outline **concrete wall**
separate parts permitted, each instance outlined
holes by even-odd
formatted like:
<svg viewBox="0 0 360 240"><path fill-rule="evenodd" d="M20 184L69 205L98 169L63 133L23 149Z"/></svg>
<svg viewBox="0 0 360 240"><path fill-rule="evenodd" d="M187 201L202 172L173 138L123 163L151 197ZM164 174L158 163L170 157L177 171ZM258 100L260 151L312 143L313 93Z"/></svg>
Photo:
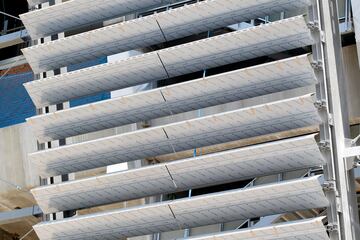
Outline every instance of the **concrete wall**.
<svg viewBox="0 0 360 240"><path fill-rule="evenodd" d="M347 92L347 96L348 108L350 116L350 120L354 123L360 123L360 97L359 93L360 85L360 70L357 50L356 45L352 45L343 48L344 62L345 77Z"/></svg>
<svg viewBox="0 0 360 240"><path fill-rule="evenodd" d="M38 175L34 166L28 161L27 154L30 152L34 152L37 148L37 143L33 135L26 124L20 124L9 127L0 129L0 187L0 209L6 210L13 209L16 207L22 207L20 208L31 206L34 202L31 195L28 190L39 184ZM17 190L15 185L21 186L22 189Z"/></svg>

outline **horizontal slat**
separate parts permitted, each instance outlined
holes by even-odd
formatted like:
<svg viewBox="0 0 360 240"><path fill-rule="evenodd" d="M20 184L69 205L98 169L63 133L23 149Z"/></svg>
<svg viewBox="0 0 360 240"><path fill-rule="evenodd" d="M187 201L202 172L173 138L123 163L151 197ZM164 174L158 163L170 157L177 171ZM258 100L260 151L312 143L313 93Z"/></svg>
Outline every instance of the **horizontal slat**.
<svg viewBox="0 0 360 240"><path fill-rule="evenodd" d="M330 240L325 227L322 221L324 219L323 218L317 218L299 221L285 223L273 225L267 227L259 228L253 228L242 230L232 231L221 233L203 236L188 238L190 240L232 240L236 239L257 240L323 240Z"/></svg>
<svg viewBox="0 0 360 240"><path fill-rule="evenodd" d="M22 14L20 17L27 30L29 31L30 36L34 39L52 35L86 25L88 25L109 19L115 17L120 16L146 8L159 5L164 2L170 2L166 0L119 0L71 0L48 7ZM34 1L37 3L40 1Z"/></svg>
<svg viewBox="0 0 360 240"><path fill-rule="evenodd" d="M57 175L99 167L163 154L191 149L197 147L207 146L256 136L320 124L321 120L314 105L314 96L310 94L303 96L274 102L256 106L185 121L141 130L122 134L86 142L33 153L29 154L29 158L38 168L43 176L50 175Z"/></svg>
<svg viewBox="0 0 360 240"><path fill-rule="evenodd" d="M66 101L83 96L127 87L151 81L165 79L169 76L172 77L228 64L257 57L273 54L283 51L310 45L314 42L309 29L303 16L299 16L288 19L226 34L177 46L125 59L117 62L104 64L68 73L35 81L25 84L27 90L36 106L40 107Z"/></svg>
<svg viewBox="0 0 360 240"><path fill-rule="evenodd" d="M34 226L35 231L42 240L50 239L55 240L59 239L64 240L99 239L103 240L118 239L125 237L144 235L153 233L207 225L282 213L315 208L319 208L328 206L328 202L323 192L319 176L309 178L255 187L243 190L236 190L212 194L186 199L171 201L144 206L126 209L110 211L46 223L41 223Z"/></svg>
<svg viewBox="0 0 360 240"><path fill-rule="evenodd" d="M313 135L284 140L207 155L143 168L75 181L36 188L31 191L44 213L48 213L79 209L156 195L221 184L255 177L308 168L325 164L324 160Z"/></svg>
<svg viewBox="0 0 360 240"><path fill-rule="evenodd" d="M22 50L34 72L38 73L105 56L133 49L143 48L152 45L188 36L210 30L249 20L254 18L267 16L273 13L287 12L307 7L311 4L311 0L259 0L255 1L241 0L209 0L193 4L137 19L116 24L80 34L64 38L27 48Z"/></svg>
<svg viewBox="0 0 360 240"><path fill-rule="evenodd" d="M316 83L316 77L307 55L297 57L283 60L213 76L178 84L140 93L100 102L86 105L57 112L33 117L27 120L37 138L41 142L45 142L91 132L156 118L170 115L170 111L174 114L231 102L267 94L273 93L310 85Z"/></svg>

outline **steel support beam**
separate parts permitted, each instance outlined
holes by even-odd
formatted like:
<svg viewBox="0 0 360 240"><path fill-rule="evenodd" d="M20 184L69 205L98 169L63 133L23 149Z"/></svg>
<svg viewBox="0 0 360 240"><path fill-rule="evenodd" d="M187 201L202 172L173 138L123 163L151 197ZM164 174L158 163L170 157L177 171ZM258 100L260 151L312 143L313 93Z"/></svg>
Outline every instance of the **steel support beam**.
<svg viewBox="0 0 360 240"><path fill-rule="evenodd" d="M316 0L313 5L309 10L309 24L312 30L312 33L315 43L312 47L313 53L313 65L318 82L317 86L317 95L319 112L322 116L323 122L320 126L320 143L322 151L327 162L323 169L324 171L324 180L327 182L332 182L336 179L335 175L334 162L329 146L331 142L331 134L328 116L329 116L329 111L327 107L328 97L328 91L324 62L325 57L324 50L323 39L322 22L320 8L320 0ZM335 191L326 191L326 196L330 204L327 209L327 214L328 226L338 226L339 219L338 214L338 206ZM330 239L333 240L339 240L340 236L338 231L329 231Z"/></svg>
<svg viewBox="0 0 360 240"><path fill-rule="evenodd" d="M337 226L330 229L338 232L339 239L346 240L353 240L360 239L359 231L358 208L356 202L355 182L353 169L347 171L347 163L345 155L346 143L346 139L350 138L350 127L348 118L348 111L346 101L346 82L344 76L343 60L341 38L339 29L337 0L320 0L319 2L321 20L320 29L320 35L323 35L322 39L325 57L324 60L325 65L327 96L327 104L330 135L330 144L335 173L335 184L334 189L336 193L338 205L339 222ZM334 236L332 239L336 239Z"/></svg>
<svg viewBox="0 0 360 240"><path fill-rule="evenodd" d="M13 211L0 212L0 225L8 224L18 222L24 220L24 218L32 217L41 215L42 213L41 208L40 210L39 206L35 205L35 206L27 208L12 210Z"/></svg>

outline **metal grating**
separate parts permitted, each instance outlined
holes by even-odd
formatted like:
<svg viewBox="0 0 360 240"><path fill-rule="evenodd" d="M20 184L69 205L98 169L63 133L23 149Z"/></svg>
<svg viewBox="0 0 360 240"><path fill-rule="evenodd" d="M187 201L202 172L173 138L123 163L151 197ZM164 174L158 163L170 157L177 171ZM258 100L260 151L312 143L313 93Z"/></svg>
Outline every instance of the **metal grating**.
<svg viewBox="0 0 360 240"><path fill-rule="evenodd" d="M244 230L232 231L216 234L187 238L190 240L232 240L236 239L259 240L324 240L330 240L325 227L322 221L324 219L322 218L317 218L299 221L285 223L273 225L267 227L259 228L252 228Z"/></svg>
<svg viewBox="0 0 360 240"><path fill-rule="evenodd" d="M86 0L72 0L41 9L22 14L20 17L24 25L33 39L37 39L43 37L52 35L83 26L120 16L146 8L159 5L165 1L161 0L94 0L90 1Z"/></svg>
<svg viewBox="0 0 360 240"><path fill-rule="evenodd" d="M231 102L258 96L287 90L310 85L316 83L316 77L307 54L302 56L296 57L213 76L182 83L122 97L57 112L33 117L27 120L37 138L41 142L45 142L91 132L156 118L170 115L170 111L174 114Z"/></svg>
<svg viewBox="0 0 360 240"><path fill-rule="evenodd" d="M165 79L169 76L172 77L241 61L310 45L314 42L309 29L303 16L299 16L284 20L226 34L169 48L129 58L121 61L105 64L31 82L25 85L26 88L37 107L49 105L88 95L127 87L151 81Z"/></svg>
<svg viewBox="0 0 360 240"><path fill-rule="evenodd" d="M116 24L91 31L27 48L22 50L34 72L38 73L55 69L77 63L134 49L137 49L203 32L256 18L266 16L272 13L289 12L307 7L311 4L311 0L259 0L255 1L239 0L208 0L152 15Z"/></svg>
<svg viewBox="0 0 360 240"><path fill-rule="evenodd" d="M44 213L48 213L79 209L156 195L221 184L250 178L254 176L262 176L323 165L325 162L315 140L315 134L301 137L289 139L248 147L192 158L157 165L80 180L36 188L31 191Z"/></svg>
<svg viewBox="0 0 360 240"><path fill-rule="evenodd" d="M65 220L36 224L34 228L40 239L45 240L50 239L55 240L59 239L63 240L98 239L118 239L124 237L128 237L144 235L153 233L207 225L222 222L226 222L257 217L313 208L319 208L328 206L328 202L322 189L319 177L312 177L305 179L297 180L255 187L243 190L236 190L205 195L188 199L171 201L126 209L117 210L77 217L70 218Z"/></svg>
<svg viewBox="0 0 360 240"><path fill-rule="evenodd" d="M311 94L300 97L283 100L261 105L213 115L181 122L150 128L86 142L33 153L29 154L29 158L38 168L43 176L52 175L57 175L105 166L107 165L150 157L173 152L187 150L196 147L208 146L231 141L309 126L317 125L322 122L314 105L314 95Z"/></svg>

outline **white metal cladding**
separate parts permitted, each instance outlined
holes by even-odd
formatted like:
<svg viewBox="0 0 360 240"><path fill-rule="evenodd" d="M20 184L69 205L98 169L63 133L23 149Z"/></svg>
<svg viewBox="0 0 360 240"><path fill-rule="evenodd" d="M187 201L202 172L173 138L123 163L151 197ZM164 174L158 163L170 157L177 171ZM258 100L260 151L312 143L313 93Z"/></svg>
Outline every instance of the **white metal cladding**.
<svg viewBox="0 0 360 240"><path fill-rule="evenodd" d="M256 66L222 74L173 85L105 101L90 104L53 113L33 117L27 120L37 138L41 142L45 142L91 132L156 118L168 115L207 107L235 101L309 85L316 83L316 77L307 55L301 56Z"/></svg>
<svg viewBox="0 0 360 240"><path fill-rule="evenodd" d="M37 202L44 213L48 213L79 209L134 199L161 194L174 192L246 179L256 176L260 176L295 170L308 168L325 164L324 160L315 139L315 134L306 136L289 139L232 150L173 162L95 177L53 185L36 188L31 191Z"/></svg>
<svg viewBox="0 0 360 240"><path fill-rule="evenodd" d="M117 210L77 217L51 222L38 224L33 227L41 240L54 239L68 240L77 239L104 239L108 240L134 236L144 235L153 233L207 225L218 223L276 214L301 210L324 207L328 206L328 202L323 192L319 177L309 178L255 187L243 190L236 190L210 194L192 198L165 202L127 209Z"/></svg>
<svg viewBox="0 0 360 240"><path fill-rule="evenodd" d="M31 82L24 85L36 106L40 107L66 101L83 96L127 87L151 81L165 79L169 76L172 77L215 67L253 58L272 54L295 48L311 45L313 41L310 31L303 16L300 16L279 21L206 39L205 39L145 54L133 57L112 63L104 64L68 73Z"/></svg>
<svg viewBox="0 0 360 240"><path fill-rule="evenodd" d="M33 153L29 154L29 158L37 167L41 171L43 176L52 175L57 175L105 166L107 165L150 157L173 152L187 150L192 148L212 145L277 132L320 124L321 120L314 105L315 100L313 94L303 96L274 102L237 110L185 121L126 133L86 142Z"/></svg>
<svg viewBox="0 0 360 240"><path fill-rule="evenodd" d="M72 0L41 9L33 11L20 15L20 17L24 25L33 39L37 39L43 37L48 36L76 28L122 15L149 7L158 5L164 2L163 0L94 0L90 1L86 0Z"/></svg>
<svg viewBox="0 0 360 240"><path fill-rule="evenodd" d="M275 12L277 13L301 9L311 4L311 0L259 0L255 1L241 0L208 0L152 15L116 24L91 31L24 49L23 52L34 72L38 73L70 65L76 63L133 49L137 49L191 35L213 29L245 21L259 17L263 17Z"/></svg>
<svg viewBox="0 0 360 240"><path fill-rule="evenodd" d="M217 234L207 235L197 237L187 238L190 240L235 240L239 239L256 240L322 240L330 240L325 227L322 221L324 218L313 218L315 219L304 220L272 225L268 227L258 228L252 228L244 230L231 231Z"/></svg>

